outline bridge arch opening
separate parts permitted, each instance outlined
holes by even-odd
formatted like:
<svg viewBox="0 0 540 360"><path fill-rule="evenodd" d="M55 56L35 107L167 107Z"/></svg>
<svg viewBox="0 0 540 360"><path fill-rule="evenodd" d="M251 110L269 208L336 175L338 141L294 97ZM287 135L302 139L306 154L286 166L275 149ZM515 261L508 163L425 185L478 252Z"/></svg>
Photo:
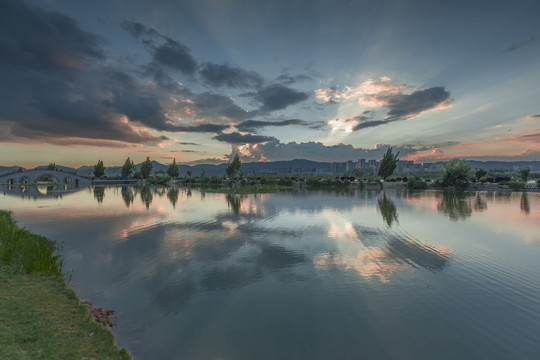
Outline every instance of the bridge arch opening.
<svg viewBox="0 0 540 360"><path fill-rule="evenodd" d="M36 180L36 183L42 182L51 183L57 183L59 182L57 178L50 174L43 174L39 176L38 176Z"/></svg>

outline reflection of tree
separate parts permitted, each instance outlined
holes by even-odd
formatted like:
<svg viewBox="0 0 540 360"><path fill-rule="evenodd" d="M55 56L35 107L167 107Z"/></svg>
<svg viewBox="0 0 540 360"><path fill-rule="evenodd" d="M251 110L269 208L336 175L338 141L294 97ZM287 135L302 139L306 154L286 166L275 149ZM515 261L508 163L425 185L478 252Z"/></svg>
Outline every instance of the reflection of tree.
<svg viewBox="0 0 540 360"><path fill-rule="evenodd" d="M191 187L188 187L187 190L186 195L187 197L191 197L192 195Z"/></svg>
<svg viewBox="0 0 540 360"><path fill-rule="evenodd" d="M131 188L123 186L121 194L126 206L129 208L129 207L133 202L135 197L133 192Z"/></svg>
<svg viewBox="0 0 540 360"><path fill-rule="evenodd" d="M379 205L382 217L389 227L391 227L393 222L398 220L398 215L397 210L394 204L391 200L387 198L385 193L384 192L382 200L380 197L378 200Z"/></svg>
<svg viewBox="0 0 540 360"><path fill-rule="evenodd" d="M479 212L483 211L487 209L487 203L480 195L480 193L477 193L476 198L473 205L474 206L474 210Z"/></svg>
<svg viewBox="0 0 540 360"><path fill-rule="evenodd" d="M99 205L101 203L103 202L104 194L104 187L94 187L93 192L94 197L97 201Z"/></svg>
<svg viewBox="0 0 540 360"><path fill-rule="evenodd" d="M530 205L528 197L528 195L525 191L524 193L523 191L520 204L521 210L523 213L528 214L530 213Z"/></svg>
<svg viewBox="0 0 540 360"><path fill-rule="evenodd" d="M229 207L231 207L236 215L237 214L238 214L240 210L241 204L241 198L237 196L229 194L227 194L227 200Z"/></svg>
<svg viewBox="0 0 540 360"><path fill-rule="evenodd" d="M170 202L173 206L173 208L174 208L177 201L178 201L179 193L178 189L173 187L174 188L169 188L168 193L167 191L167 196Z"/></svg>
<svg viewBox="0 0 540 360"><path fill-rule="evenodd" d="M400 237L395 237L388 240L388 251L385 251L389 259L401 262L413 263L423 268L430 270L439 270L444 268L447 264L450 258L450 254L446 250L430 246L414 240Z"/></svg>
<svg viewBox="0 0 540 360"><path fill-rule="evenodd" d="M450 219L454 221L463 220L471 216L473 210L471 205L467 198L466 193L457 191L446 191L441 193L437 193L437 197L442 197L441 202L437 206L438 210L443 213L449 216Z"/></svg>
<svg viewBox="0 0 540 360"><path fill-rule="evenodd" d="M145 186L140 189L140 196L143 203L146 207L148 209L153 199L153 196L151 190L147 187Z"/></svg>

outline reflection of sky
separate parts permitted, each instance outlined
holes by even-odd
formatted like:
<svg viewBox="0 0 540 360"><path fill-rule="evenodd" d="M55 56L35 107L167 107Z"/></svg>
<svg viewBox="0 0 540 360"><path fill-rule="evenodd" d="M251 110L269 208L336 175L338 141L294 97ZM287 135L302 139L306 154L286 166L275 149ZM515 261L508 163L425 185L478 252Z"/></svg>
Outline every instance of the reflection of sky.
<svg viewBox="0 0 540 360"><path fill-rule="evenodd" d="M208 193L204 197L196 190L190 196L181 188L174 206L164 190L152 190L152 201L148 210L135 190L135 200L127 207L118 188L106 188L101 204L94 199L93 190L86 189L59 199L22 200L14 197L1 197L2 207L12 209L20 223L31 230L64 242L67 271L74 269L72 284L81 297L88 298L97 305L117 309L120 326L115 330L120 344L125 344L143 358L159 348L159 357L209 358L213 357L252 358L254 353L267 351L267 358L299 358L307 353L285 352L285 357L274 344L301 344L312 358L320 357L324 350L316 345L331 332L337 334L332 339L346 358L355 352L349 344L362 342L352 334L391 333L385 325L395 328L408 324L429 343L439 336L449 336L449 342L458 341L443 329L431 329L432 319L427 323L420 320L425 312L422 307L430 308L432 318L448 325L456 318L472 316L463 313L443 314L453 304L443 302L463 292L473 291L463 303L474 309L480 292L502 291L501 286L521 295L520 285L539 275L537 247L527 245L538 241L540 194L528 194L528 213L521 210L519 193L505 198L485 196L485 205L475 208L476 196L470 196L472 212L464 219L453 220L438 207L442 197L429 192L411 197L405 192L388 192L386 196L399 214L399 221L389 227L379 207L382 193L376 192L342 196L330 193L249 195L241 196L238 212L229 206L225 195ZM527 309L534 309L534 300L540 289L528 284L529 296L513 301ZM369 344L380 344L380 338L371 338L365 345L367 354L377 354ZM418 319L411 319L398 311L405 304ZM441 309L432 309L430 303L436 298L444 303ZM494 289L484 277L495 278L498 285ZM395 334L388 341L398 343L403 335ZM471 325L470 337L482 331ZM539 322L519 324L530 329ZM484 311L500 312L497 306ZM400 304L392 302L392 298L400 298ZM470 290L470 284L476 284L477 289Z"/></svg>

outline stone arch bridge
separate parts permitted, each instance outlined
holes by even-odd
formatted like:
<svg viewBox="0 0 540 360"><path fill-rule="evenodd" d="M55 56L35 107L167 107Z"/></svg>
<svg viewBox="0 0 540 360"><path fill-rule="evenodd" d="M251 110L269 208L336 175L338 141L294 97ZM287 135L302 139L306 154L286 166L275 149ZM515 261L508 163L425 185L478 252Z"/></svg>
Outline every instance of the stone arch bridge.
<svg viewBox="0 0 540 360"><path fill-rule="evenodd" d="M55 183L78 184L91 183L91 180L83 177L66 172L51 170L28 170L21 172L13 173L6 175L0 176L0 184L16 185L33 184L37 183L40 178L46 178Z"/></svg>

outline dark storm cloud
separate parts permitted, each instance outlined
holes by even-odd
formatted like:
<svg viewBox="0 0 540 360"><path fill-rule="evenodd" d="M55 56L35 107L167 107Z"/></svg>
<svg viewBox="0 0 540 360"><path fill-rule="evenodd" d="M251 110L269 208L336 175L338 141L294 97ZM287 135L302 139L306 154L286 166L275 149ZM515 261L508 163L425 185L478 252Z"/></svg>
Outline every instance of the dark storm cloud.
<svg viewBox="0 0 540 360"><path fill-rule="evenodd" d="M163 140L145 131L138 131L120 120L123 110L143 123L159 124L166 120L159 115L161 107L138 87L131 75L121 70L112 69L99 62L105 58L100 46L98 37L81 29L78 23L67 16L26 6L22 1L0 3L0 77L0 118L12 141L16 138L35 139L39 141L60 137L71 138L74 143L77 138L115 140L137 143L157 143ZM130 88L130 93L118 98L119 88ZM129 109L127 105L141 103L134 109ZM145 114L151 119L142 119ZM85 145L88 141L81 140ZM129 99L130 95L136 99Z"/></svg>
<svg viewBox="0 0 540 360"><path fill-rule="evenodd" d="M4 131L3 141L23 139L55 143L55 138L64 137L66 142L89 144L87 139L98 140L110 147L110 141L152 144L170 140L166 137L154 136L147 131L135 128L131 124L136 123L155 130L178 132L201 132L220 133L229 126L220 124L202 124L191 126L175 124L165 117L161 99L168 99L170 95L147 85L141 85L134 73L122 68L109 66L103 54L96 36L81 29L75 21L63 15L29 7L22 2L2 2L0 6L0 29L2 34L0 42L0 74L3 80L0 84L0 117ZM246 112L234 104L229 98L210 94L199 94L192 103L202 116L221 116L243 120ZM192 73L196 70L196 63L190 60L189 49L166 37L164 43L155 47L155 59L165 66L174 67L183 72ZM124 27L135 36L159 36L154 30L135 23L125 23ZM194 96L189 90L181 90L178 94Z"/></svg>
<svg viewBox="0 0 540 360"><path fill-rule="evenodd" d="M211 93L202 93L194 96L192 100L192 105L198 117L209 118L225 118L230 120L239 121L243 120L250 115L247 111L236 105L230 97Z"/></svg>
<svg viewBox="0 0 540 360"><path fill-rule="evenodd" d="M527 46L531 44L537 40L538 36L531 36L530 38L523 40L517 43L512 44L511 46L504 50L499 53L509 53L517 50L523 47Z"/></svg>
<svg viewBox="0 0 540 360"><path fill-rule="evenodd" d="M156 62L152 62L141 67L142 71L141 75L145 77L151 78L162 88L166 90L173 91L177 91L178 87L178 82L173 79L166 70L165 67Z"/></svg>
<svg viewBox="0 0 540 360"><path fill-rule="evenodd" d="M376 120L372 120L374 121L366 121L359 124L354 127L353 130L354 131L360 130L365 128L374 127L392 122L393 121Z"/></svg>
<svg viewBox="0 0 540 360"><path fill-rule="evenodd" d="M141 23L131 20L129 21L124 21L121 25L123 29L136 38L147 37L151 38L160 36L158 32L152 28L148 27Z"/></svg>
<svg viewBox="0 0 540 360"><path fill-rule="evenodd" d="M187 75L193 75L196 71L198 67L197 63L191 54L191 50L186 46L166 36L164 43L156 47L153 54L154 61L171 69L179 71Z"/></svg>
<svg viewBox="0 0 540 360"><path fill-rule="evenodd" d="M305 100L309 97L309 94L278 84L274 84L261 89L256 92L254 99L262 104L261 111L268 112L284 109L289 106Z"/></svg>
<svg viewBox="0 0 540 360"><path fill-rule="evenodd" d="M211 133L218 133L230 127L227 125L215 124L205 123L207 124L203 124L192 126L173 126L174 131L179 132L190 132ZM185 143L188 144L192 144L194 143Z"/></svg>
<svg viewBox="0 0 540 360"><path fill-rule="evenodd" d="M311 77L308 76L303 74L295 75L283 74L276 78L276 82L287 85L291 85L298 82L304 81L311 80Z"/></svg>
<svg viewBox="0 0 540 360"><path fill-rule="evenodd" d="M225 133L220 134L213 137L216 140L232 144L256 144L276 140L274 137L254 135L248 134L243 135L237 132L232 132L234 133L229 133L225 134Z"/></svg>
<svg viewBox="0 0 540 360"><path fill-rule="evenodd" d="M258 87L262 86L264 81L261 75L253 71L249 71L236 67L225 64L221 65L210 63L206 63L201 66L199 73L204 82L209 85L216 87L220 87L225 86L233 88L243 88Z"/></svg>
<svg viewBox="0 0 540 360"><path fill-rule="evenodd" d="M288 119L290 120L274 121L250 120L245 121L235 126L239 131L247 132L251 132L255 131L260 128L271 126L278 127L293 125L299 125L306 126L310 124L300 119Z"/></svg>
<svg viewBox="0 0 540 360"><path fill-rule="evenodd" d="M199 146L201 146L200 144L191 142L179 142L176 144L183 145Z"/></svg>
<svg viewBox="0 0 540 360"><path fill-rule="evenodd" d="M152 55L153 59L151 63L147 65L147 71L152 74L157 73L163 76L162 70L158 66L162 66L174 71L178 71L186 75L193 75L198 69L198 63L192 55L190 48L176 40L161 34L152 28L135 21L131 20L129 21L124 21L121 25L129 34L138 39L149 49Z"/></svg>
<svg viewBox="0 0 540 360"><path fill-rule="evenodd" d="M103 53L99 47L100 39L95 35L82 30L76 21L59 13L51 12L46 12L40 9L27 6L23 1L1 1L0 6L0 64L12 66L29 70L44 71L57 71L66 74L70 71L76 71L92 62L104 58Z"/></svg>
<svg viewBox="0 0 540 360"><path fill-rule="evenodd" d="M406 119L419 114L424 111L436 109L439 105L445 105L451 103L452 99L450 96L450 92L443 87L432 87L415 91L410 94L396 94L376 96L376 99L385 103L385 107L389 109L384 120L370 120L375 113L371 111L364 111L364 114L353 119L361 122L352 129L355 131L371 127L375 127L397 121Z"/></svg>
<svg viewBox="0 0 540 360"><path fill-rule="evenodd" d="M386 97L387 102L386 106L390 109L387 114L386 120L394 120L405 117L418 114L421 112L432 109L444 103L451 101L450 92L443 87L433 87L430 88L418 90L408 95L398 94Z"/></svg>

